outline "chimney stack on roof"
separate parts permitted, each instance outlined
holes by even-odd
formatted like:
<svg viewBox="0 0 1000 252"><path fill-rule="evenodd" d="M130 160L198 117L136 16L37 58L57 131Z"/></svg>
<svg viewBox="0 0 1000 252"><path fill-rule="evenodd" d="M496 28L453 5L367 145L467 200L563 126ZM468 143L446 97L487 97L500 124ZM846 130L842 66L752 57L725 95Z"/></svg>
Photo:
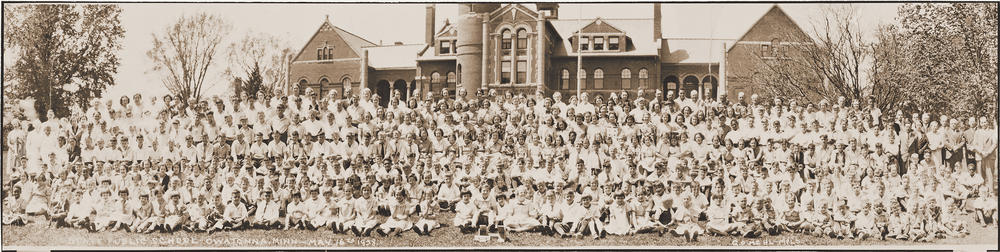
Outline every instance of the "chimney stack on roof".
<svg viewBox="0 0 1000 252"><path fill-rule="evenodd" d="M662 20L661 15L661 4L659 3L654 3L653 10L653 40L657 40L662 38L661 21Z"/></svg>
<svg viewBox="0 0 1000 252"><path fill-rule="evenodd" d="M425 23L425 43L433 46L434 42L434 35L436 31L435 28L435 8L434 4L426 4Z"/></svg>

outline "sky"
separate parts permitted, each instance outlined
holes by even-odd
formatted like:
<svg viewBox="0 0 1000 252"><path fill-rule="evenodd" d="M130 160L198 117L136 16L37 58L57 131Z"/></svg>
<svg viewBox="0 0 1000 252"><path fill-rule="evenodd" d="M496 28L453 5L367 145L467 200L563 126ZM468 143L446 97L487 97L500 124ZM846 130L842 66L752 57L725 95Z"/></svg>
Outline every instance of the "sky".
<svg viewBox="0 0 1000 252"><path fill-rule="evenodd" d="M232 3L123 3L121 20L125 33L120 53L121 65L116 76L117 84L109 89L107 94L112 97L139 92L149 95L160 95L168 93L145 53L152 47L152 33L162 33L165 28L182 16L204 12L220 16L232 24L233 29L224 45L228 45L248 32L267 33L281 37L294 49L299 50L315 32L328 15L332 24L376 43L391 44L398 41L409 44L423 43L425 3L375 4L318 4ZM772 4L753 4L663 4L661 8L663 17L662 28L665 37L714 38L735 39L748 29ZM591 18L652 18L652 4L628 3L624 4L560 4L559 15L560 19ZM858 11L859 23L863 30L873 31L878 24L894 21L898 4L851 4ZM778 5L808 33L811 29L810 22L821 15L822 4L787 3ZM454 21L457 16L458 4L436 4L436 28L440 29L447 18ZM225 94L228 81L220 72L207 79L205 94ZM4 55L4 66L9 64L14 56ZM225 64L224 50L220 50L220 63ZM534 4L524 4L533 10Z"/></svg>

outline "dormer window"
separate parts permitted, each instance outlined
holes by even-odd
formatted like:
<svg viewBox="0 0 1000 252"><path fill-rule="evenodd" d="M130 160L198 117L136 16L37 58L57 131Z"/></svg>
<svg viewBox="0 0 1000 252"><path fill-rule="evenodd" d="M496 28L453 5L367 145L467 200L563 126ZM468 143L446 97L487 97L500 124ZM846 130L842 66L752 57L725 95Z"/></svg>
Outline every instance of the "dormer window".
<svg viewBox="0 0 1000 252"><path fill-rule="evenodd" d="M613 37L609 37L608 44L608 50L616 51L619 50L619 37L615 36L611 36Z"/></svg>
<svg viewBox="0 0 1000 252"><path fill-rule="evenodd" d="M594 50L604 50L604 37L595 37L594 40Z"/></svg>
<svg viewBox="0 0 1000 252"><path fill-rule="evenodd" d="M580 45L579 50L582 51L586 51L590 50L589 47L589 42L590 44L589 37L580 36Z"/></svg>

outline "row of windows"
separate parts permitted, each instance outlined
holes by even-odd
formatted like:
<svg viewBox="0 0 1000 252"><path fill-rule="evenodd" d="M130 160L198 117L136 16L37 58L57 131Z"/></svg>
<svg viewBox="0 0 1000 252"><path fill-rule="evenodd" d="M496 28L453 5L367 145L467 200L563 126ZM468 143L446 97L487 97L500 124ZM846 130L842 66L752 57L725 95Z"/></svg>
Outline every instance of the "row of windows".
<svg viewBox="0 0 1000 252"><path fill-rule="evenodd" d="M442 78L441 74L435 71L431 73L431 78L430 89L436 94L440 91L442 84L447 88L450 96L454 98L456 90L456 86L459 76L454 72L448 72L446 75L446 83L442 83Z"/></svg>
<svg viewBox="0 0 1000 252"><path fill-rule="evenodd" d="M632 71L628 68L621 69L621 88L628 89L636 87L647 88L648 86L648 70L645 68L641 68L638 73L638 86L633 86L632 77ZM599 89L605 88L604 83L604 70L600 68L594 69L593 78L594 79L592 88ZM570 80L570 73L568 69L562 69L560 85L562 89L575 89ZM583 80L587 80L587 73L585 68L580 71L577 76Z"/></svg>
<svg viewBox="0 0 1000 252"><path fill-rule="evenodd" d="M526 83L526 79L527 61L519 60L516 64L516 74L514 79L515 83ZM511 84L511 65L512 67L511 61L501 61L501 71L500 82L503 84Z"/></svg>
<svg viewBox="0 0 1000 252"><path fill-rule="evenodd" d="M581 51L618 51L620 48L620 36L581 36L579 47Z"/></svg>
<svg viewBox="0 0 1000 252"><path fill-rule="evenodd" d="M328 47L329 46L325 46L317 49L317 60L322 60L333 59L333 49Z"/></svg>
<svg viewBox="0 0 1000 252"><path fill-rule="evenodd" d="M501 52L503 56L507 56L511 55L513 35L511 29L503 29L501 37ZM516 50L517 48L517 55L525 55L528 47L528 33L526 29L518 29L516 33L517 39Z"/></svg>
<svg viewBox="0 0 1000 252"><path fill-rule="evenodd" d="M761 44L761 53L762 57L770 58L771 57L777 57L788 58L788 46L780 44L778 39L773 39L770 44Z"/></svg>
<svg viewBox="0 0 1000 252"><path fill-rule="evenodd" d="M432 72L431 77L431 83L436 84L438 84L442 83L441 75L440 73L435 71L436 72ZM452 84L457 83L457 76L455 72L448 72L447 75L447 83Z"/></svg>
<svg viewBox="0 0 1000 252"><path fill-rule="evenodd" d="M528 38L528 31L522 28L517 30L516 34L510 29L504 29L501 33L501 54L504 58L500 63L500 84L519 83L527 83L527 60L517 60L516 57L526 55L529 47ZM511 59L512 50L515 53ZM516 35L516 44L513 42Z"/></svg>
<svg viewBox="0 0 1000 252"><path fill-rule="evenodd" d="M318 86L312 89L320 96L325 96L328 91L333 90L337 90L339 94L342 94L343 87L349 87L352 82L351 78L345 76L341 81L340 85L331 86L330 81L326 78L321 78ZM299 88L298 89L299 95L305 94L306 88L310 86L307 80L301 79L298 84Z"/></svg>
<svg viewBox="0 0 1000 252"><path fill-rule="evenodd" d="M714 99L718 94L718 79L714 76L705 76L700 82L698 77L691 75L686 76L681 83L678 78L678 77L671 75L664 79L665 85L664 95L670 92L674 93L675 97L689 97L691 91L698 91L698 94L708 99Z"/></svg>

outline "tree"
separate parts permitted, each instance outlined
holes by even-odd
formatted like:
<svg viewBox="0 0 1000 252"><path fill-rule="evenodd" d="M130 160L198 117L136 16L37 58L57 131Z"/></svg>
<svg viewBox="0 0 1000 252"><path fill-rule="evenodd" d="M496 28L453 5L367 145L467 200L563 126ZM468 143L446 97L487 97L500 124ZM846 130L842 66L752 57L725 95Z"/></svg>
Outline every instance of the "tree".
<svg viewBox="0 0 1000 252"><path fill-rule="evenodd" d="M911 45L904 34L900 32L898 26L890 24L880 26L875 34L876 41L871 44L871 64L868 68L869 72L868 79L870 96L875 103L873 105L883 111L895 111L902 108L908 114L914 111L911 100L916 91L921 90L925 85L913 81L916 72L908 60L909 49Z"/></svg>
<svg viewBox="0 0 1000 252"><path fill-rule="evenodd" d="M170 25L159 35L153 34L153 47L146 54L153 64L152 70L160 74L163 83L171 93L180 98L186 105L190 100L200 101L206 78L209 76L216 59L218 47L231 30L231 26L222 18L204 13L200 13L193 16L181 16L175 24Z"/></svg>
<svg viewBox="0 0 1000 252"><path fill-rule="evenodd" d="M263 78L261 75L260 67L256 64L249 70L248 70L246 78L236 77L234 84L234 90L235 94L244 95L248 97L263 99L267 99L269 97L257 97L258 92L266 95L271 93L273 87L268 86L263 84Z"/></svg>
<svg viewBox="0 0 1000 252"><path fill-rule="evenodd" d="M858 23L855 7L839 5L837 6L826 6L822 8L823 15L811 22L813 33L811 37L801 34L787 34L779 40L794 42L772 45L773 54L757 53L757 58L763 68L750 80L765 90L765 95L783 97L799 98L807 100L816 100L820 98L835 101L841 96L850 101L862 101L865 96L865 80L862 75L862 64L871 57L867 45L862 39L863 35ZM799 41L805 42L793 43Z"/></svg>
<svg viewBox="0 0 1000 252"><path fill-rule="evenodd" d="M230 44L228 48L228 56L229 64L225 72L226 76L234 79L234 90L237 95L245 97L252 97L260 99L267 99L277 90L282 90L286 84L291 60L294 56L294 52L287 42L271 35L260 33L248 33L240 41ZM262 92L266 97L257 97L258 91ZM248 81L257 77L260 81ZM258 85L253 87L249 87L245 85Z"/></svg>
<svg viewBox="0 0 1000 252"><path fill-rule="evenodd" d="M120 20L121 8L116 5L102 4L28 4L26 5L4 5L4 52L16 54L16 61L4 71L5 95L15 99L35 99L35 110L44 118L46 110L52 109L56 116L67 116L70 112L70 108L75 106L85 111L89 106L89 101L93 98L101 96L104 90L115 83L114 77L120 64L118 53L124 33Z"/></svg>
<svg viewBox="0 0 1000 252"><path fill-rule="evenodd" d="M912 82L923 84L909 92L913 101L921 110L937 114L948 113L959 116L975 116L996 115L997 109L997 11L997 3L920 3L918 4L905 4L899 8L900 30L912 45L906 53L907 61L914 69Z"/></svg>

